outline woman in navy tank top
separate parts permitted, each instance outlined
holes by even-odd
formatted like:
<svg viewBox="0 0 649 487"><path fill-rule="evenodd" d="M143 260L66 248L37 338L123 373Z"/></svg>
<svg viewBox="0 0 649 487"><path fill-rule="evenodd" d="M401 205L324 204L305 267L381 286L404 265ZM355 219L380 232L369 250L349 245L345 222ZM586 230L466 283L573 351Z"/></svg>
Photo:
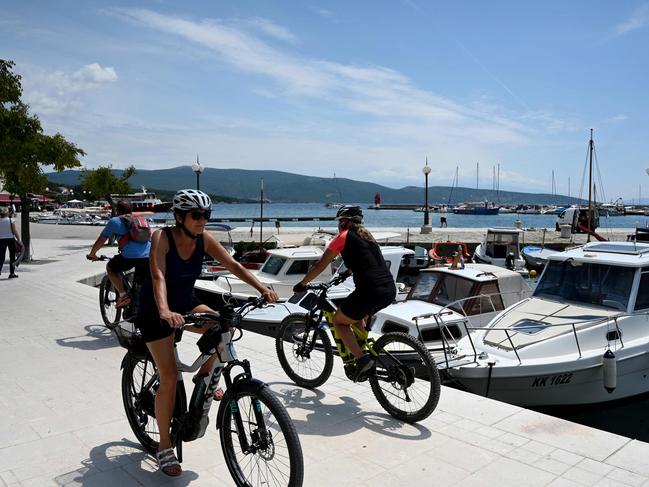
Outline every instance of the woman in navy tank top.
<svg viewBox="0 0 649 487"><path fill-rule="evenodd" d="M150 255L150 275L141 288L136 326L140 329L158 370L160 383L155 400L155 411L160 433L160 443L157 457L161 472L171 476L178 476L182 471L173 451L170 438L170 423L175 401L175 391L178 372L173 349L174 339L174 330L184 324L183 313L214 312L208 307L199 303L194 294L194 285L201 272L205 253L218 260L232 273L255 288L269 302L277 301L277 294L263 285L246 269L231 257L221 244L209 233L204 231L211 212L211 200L207 194L197 190L188 189L177 191L173 201L173 209L176 226L158 230L153 234ZM211 372L216 355L199 370L198 375ZM187 326L188 331L204 331Z"/></svg>

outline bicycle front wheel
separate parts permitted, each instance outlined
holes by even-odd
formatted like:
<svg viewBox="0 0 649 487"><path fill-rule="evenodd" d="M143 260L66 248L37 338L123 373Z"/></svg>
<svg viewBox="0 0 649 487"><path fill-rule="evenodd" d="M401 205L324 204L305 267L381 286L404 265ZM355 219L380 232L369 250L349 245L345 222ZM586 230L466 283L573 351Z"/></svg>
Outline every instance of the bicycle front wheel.
<svg viewBox="0 0 649 487"><path fill-rule="evenodd" d="M219 412L222 422L219 426L221 443L227 466L237 486L250 487L254 486L301 487L303 483L304 467L301 445L295 428L287 412L267 386L249 382L240 386L234 396L227 393L222 405L223 413Z"/></svg>
<svg viewBox="0 0 649 487"><path fill-rule="evenodd" d="M116 307L117 293L110 280L106 274L102 279L100 286L99 298L99 302L102 318L107 328L113 330L119 323L121 316L121 309Z"/></svg>
<svg viewBox="0 0 649 487"><path fill-rule="evenodd" d="M130 357L122 371L122 397L127 418L133 432L139 441L148 453L155 455L158 447L160 437L157 422L155 418L155 394L159 384L156 366L148 353L146 358L142 359Z"/></svg>
<svg viewBox="0 0 649 487"><path fill-rule="evenodd" d="M307 323L308 315L295 314L287 317L283 321L276 339L276 351L281 365L286 374L299 386L307 388L313 388L324 384L331 374L333 366L333 354L331 342L328 333L315 323Z"/></svg>
<svg viewBox="0 0 649 487"><path fill-rule="evenodd" d="M405 333L392 332L382 335L376 342L373 347L377 354L374 373L368 378L374 395L385 411L394 417L406 422L415 422L423 420L433 412L437 405L440 395L440 377L435 362L426 348L419 340Z"/></svg>

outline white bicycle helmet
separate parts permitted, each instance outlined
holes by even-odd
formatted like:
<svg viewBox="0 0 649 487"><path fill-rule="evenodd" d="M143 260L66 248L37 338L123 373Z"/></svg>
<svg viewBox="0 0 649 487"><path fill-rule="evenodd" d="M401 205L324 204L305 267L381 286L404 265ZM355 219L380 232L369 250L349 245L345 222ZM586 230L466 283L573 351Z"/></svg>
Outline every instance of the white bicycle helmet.
<svg viewBox="0 0 649 487"><path fill-rule="evenodd" d="M189 189L184 189L176 192L173 199L172 209L180 211L189 211L198 209L211 210L212 205L211 198L205 193L199 190Z"/></svg>

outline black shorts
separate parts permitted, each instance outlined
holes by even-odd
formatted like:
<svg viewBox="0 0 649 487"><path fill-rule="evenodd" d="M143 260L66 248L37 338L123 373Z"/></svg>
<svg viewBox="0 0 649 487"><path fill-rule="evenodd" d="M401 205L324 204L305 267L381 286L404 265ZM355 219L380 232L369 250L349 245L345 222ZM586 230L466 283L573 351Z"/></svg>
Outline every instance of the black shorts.
<svg viewBox="0 0 649 487"><path fill-rule="evenodd" d="M339 307L344 314L353 320L357 321L375 313L391 304L394 300L396 296L396 289L393 283L391 286L378 287L370 290L362 289L356 289L346 298L340 303Z"/></svg>
<svg viewBox="0 0 649 487"><path fill-rule="evenodd" d="M142 258L130 259L124 258L121 254L117 254L108 261L107 266L109 269L115 272L125 272L131 269L135 268L135 277L134 275L135 282L143 283L149 272L149 258Z"/></svg>
<svg viewBox="0 0 649 487"><path fill-rule="evenodd" d="M151 342L168 337L173 334L176 330L160 319L158 313L145 313L139 312L135 320L135 325L140 331L145 342ZM183 314L189 312L201 304L199 300L194 295L193 297L191 307L185 311L176 311Z"/></svg>

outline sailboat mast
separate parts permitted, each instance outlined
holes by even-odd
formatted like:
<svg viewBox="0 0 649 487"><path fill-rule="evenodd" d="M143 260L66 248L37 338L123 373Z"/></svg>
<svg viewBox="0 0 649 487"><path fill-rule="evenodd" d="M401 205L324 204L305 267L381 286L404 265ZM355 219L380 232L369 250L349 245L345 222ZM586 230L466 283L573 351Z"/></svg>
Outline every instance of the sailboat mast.
<svg viewBox="0 0 649 487"><path fill-rule="evenodd" d="M588 230L592 232L592 165L594 144L593 137L593 130L591 127L590 131L589 152L589 185L588 208ZM590 232L587 239L588 243L590 240Z"/></svg>

